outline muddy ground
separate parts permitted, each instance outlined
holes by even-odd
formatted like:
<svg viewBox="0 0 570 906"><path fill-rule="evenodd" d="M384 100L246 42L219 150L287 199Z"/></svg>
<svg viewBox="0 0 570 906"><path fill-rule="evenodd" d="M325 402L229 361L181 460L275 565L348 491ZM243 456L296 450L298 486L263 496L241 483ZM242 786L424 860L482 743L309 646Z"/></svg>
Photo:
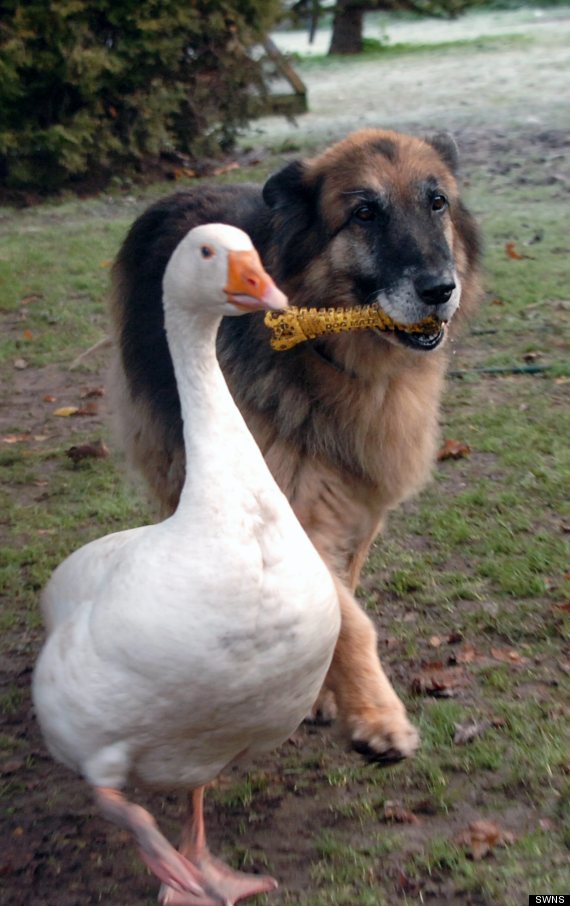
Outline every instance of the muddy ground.
<svg viewBox="0 0 570 906"><path fill-rule="evenodd" d="M295 127L271 119L256 124L243 142L274 147L325 141L356 126L381 124L413 129L447 128L458 134L466 181L488 174L503 173L512 188L530 183L536 186L557 184L566 192L570 175L570 144L560 97L570 54L570 15L557 14L524 17L517 13L505 31L522 35L522 43L491 46L480 54L448 52L392 59L389 68L375 60L357 66L334 64L327 70L302 70L310 91L312 112ZM17 741L16 751L0 763L3 802L8 812L0 830L0 902L6 906L85 906L98 903L125 906L154 902L156 885L139 865L124 834L96 816L85 784L54 764L46 753L31 711L29 688L33 659L41 638L38 630L23 635L10 634L2 665L2 688L15 687L19 692L2 716L2 737ZM267 870L264 858L282 886L269 903L303 902L309 893L319 905L318 886L310 866L317 857L316 837L324 829L341 830L352 843L361 842L358 819L351 818L349 806L366 786L371 766L355 773L356 755L346 752L334 729L306 725L275 757L255 766L252 783L240 785L239 772L211 794L207 806L207 825L212 849L255 870ZM46 394L75 401L83 391L103 383L106 364L104 353L90 372L69 372L66 365L16 371L4 423L36 436L52 436L63 451L76 440L77 422L63 418L56 428L41 401ZM378 867L398 903L426 901L435 904L492 904L481 895L457 891L451 878L427 875L415 888L402 871L403 854L416 850L426 828L413 822L397 828L405 840L400 852L389 853ZM383 660L398 690L409 694L409 678L420 663L391 644L391 623L401 612L402 601L388 594L377 618ZM430 801L416 802L416 813L430 815L430 833L458 831L477 815L477 792L466 783L464 801L449 815L434 814ZM150 797L140 793L141 800L149 802L171 839L175 839L184 807L179 797ZM522 830L539 820L526 803L515 800L502 814L507 824ZM90 422L91 436L102 432L105 414L103 405ZM398 26L397 40L416 40L417 26ZM21 499L39 501L43 489L30 486ZM380 578L371 576L366 587L382 591ZM466 361L478 354L466 343ZM450 472L447 488L451 494L456 478ZM349 783L332 781L346 772ZM535 42L537 28L548 39ZM482 34L498 34L488 24ZM430 22L430 41L437 26ZM15 328L8 317L5 329Z"/></svg>

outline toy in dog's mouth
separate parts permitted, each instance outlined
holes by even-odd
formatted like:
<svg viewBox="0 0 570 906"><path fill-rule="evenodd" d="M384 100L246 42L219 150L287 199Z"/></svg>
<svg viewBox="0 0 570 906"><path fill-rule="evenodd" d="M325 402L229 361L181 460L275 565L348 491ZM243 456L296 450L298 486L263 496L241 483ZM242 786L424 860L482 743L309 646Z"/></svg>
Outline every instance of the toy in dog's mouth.
<svg viewBox="0 0 570 906"><path fill-rule="evenodd" d="M274 333L270 340L272 348L281 351L287 350L302 342L329 334L355 330L372 329L382 332L391 332L405 345L418 350L430 351L438 347L445 335L446 323L433 315L429 316L417 323L408 325L397 322L375 304L344 309L340 308L314 309L291 307L282 312L266 312L264 324Z"/></svg>
<svg viewBox="0 0 570 906"><path fill-rule="evenodd" d="M439 327L425 332L420 332L410 331L409 329L403 330L398 327L394 328L394 333L399 340L405 345L411 348L426 351L430 351L438 347L444 338L445 334L446 322L439 322ZM416 330L419 325L412 325Z"/></svg>

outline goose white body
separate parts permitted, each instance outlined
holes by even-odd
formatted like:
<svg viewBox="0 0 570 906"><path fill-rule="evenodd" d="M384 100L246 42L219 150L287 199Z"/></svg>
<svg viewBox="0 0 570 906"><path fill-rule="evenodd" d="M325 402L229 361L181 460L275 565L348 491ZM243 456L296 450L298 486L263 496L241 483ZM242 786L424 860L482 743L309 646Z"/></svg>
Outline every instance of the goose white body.
<svg viewBox="0 0 570 906"><path fill-rule="evenodd" d="M333 580L277 486L230 395L215 357L215 336L222 313L201 308L199 299L186 311L177 302L178 284L164 282L167 331L182 401L188 473L178 510L164 522L110 535L82 547L57 568L45 591L42 603L49 635L37 664L33 685L35 707L47 743L54 756L98 787L121 788L130 777L151 786L193 788L204 785L236 758L272 748L293 732L313 704L329 666L340 625L339 607ZM198 278L181 268L179 284L196 287ZM177 249L168 269L176 269Z"/></svg>

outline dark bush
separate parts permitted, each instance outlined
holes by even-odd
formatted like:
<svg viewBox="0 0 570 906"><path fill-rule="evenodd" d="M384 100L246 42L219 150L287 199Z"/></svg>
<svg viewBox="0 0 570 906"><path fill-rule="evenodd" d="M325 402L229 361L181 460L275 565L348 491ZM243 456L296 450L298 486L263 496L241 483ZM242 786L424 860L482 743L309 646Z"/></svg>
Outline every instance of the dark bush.
<svg viewBox="0 0 570 906"><path fill-rule="evenodd" d="M247 118L249 95L263 87L260 66L248 55L247 48L266 30L280 8L275 0L98 0L0 0L0 184L10 187L32 187L50 190L87 176L104 178L139 167L162 152L176 149L195 157L228 148Z"/></svg>

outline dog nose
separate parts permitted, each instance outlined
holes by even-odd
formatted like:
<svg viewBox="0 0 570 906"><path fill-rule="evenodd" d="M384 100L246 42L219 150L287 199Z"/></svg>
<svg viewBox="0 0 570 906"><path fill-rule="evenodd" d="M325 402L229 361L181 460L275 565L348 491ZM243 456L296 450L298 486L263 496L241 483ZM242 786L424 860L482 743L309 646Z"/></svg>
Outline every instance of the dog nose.
<svg viewBox="0 0 570 906"><path fill-rule="evenodd" d="M456 285L450 275L446 274L441 274L425 273L419 275L414 281L414 285L417 293L420 298L425 304L433 306L441 305L448 302L454 290Z"/></svg>

